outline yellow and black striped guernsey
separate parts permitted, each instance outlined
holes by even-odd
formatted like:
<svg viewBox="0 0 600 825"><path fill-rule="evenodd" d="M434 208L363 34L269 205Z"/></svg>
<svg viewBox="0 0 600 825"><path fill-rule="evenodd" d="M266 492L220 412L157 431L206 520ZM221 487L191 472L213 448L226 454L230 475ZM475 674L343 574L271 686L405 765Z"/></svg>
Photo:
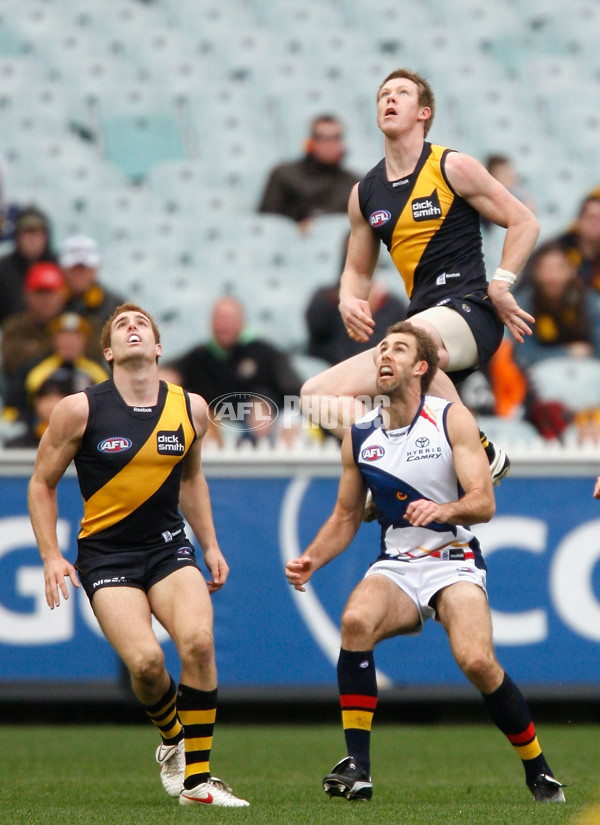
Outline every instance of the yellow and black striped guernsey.
<svg viewBox="0 0 600 825"><path fill-rule="evenodd" d="M179 387L161 381L157 406L153 407L127 407L111 379L85 390L89 403L89 419L75 463L84 504L84 514L78 539L80 545L105 551L156 544L184 526L178 506L182 461L196 437L187 393Z"/></svg>
<svg viewBox="0 0 600 825"><path fill-rule="evenodd" d="M478 212L453 190L446 177L444 169L446 157L452 150L426 142L413 174L399 180L388 182L384 158L359 183L359 201L361 212L379 238L385 243L402 278L410 301L409 316L432 306L448 303L448 299L463 297L473 293L483 297L487 291L487 285Z"/></svg>

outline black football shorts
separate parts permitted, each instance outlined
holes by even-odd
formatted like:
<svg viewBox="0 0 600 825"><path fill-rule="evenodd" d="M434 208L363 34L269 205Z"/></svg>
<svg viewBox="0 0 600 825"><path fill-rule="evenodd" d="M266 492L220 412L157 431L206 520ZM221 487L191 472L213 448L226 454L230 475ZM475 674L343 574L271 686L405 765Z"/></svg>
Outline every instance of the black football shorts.
<svg viewBox="0 0 600 825"><path fill-rule="evenodd" d="M138 588L147 593L153 585L183 566L198 566L194 547L186 537L167 544L163 542L157 545L114 550L109 550L105 552L80 545L77 560L75 566L78 571L81 583L91 602L95 592L103 587L125 586Z"/></svg>

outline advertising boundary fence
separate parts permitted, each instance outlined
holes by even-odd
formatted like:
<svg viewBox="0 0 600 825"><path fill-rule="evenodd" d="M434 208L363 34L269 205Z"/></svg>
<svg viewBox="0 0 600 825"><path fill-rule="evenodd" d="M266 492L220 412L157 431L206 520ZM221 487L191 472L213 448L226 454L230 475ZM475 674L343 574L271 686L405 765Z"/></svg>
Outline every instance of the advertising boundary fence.
<svg viewBox="0 0 600 825"><path fill-rule="evenodd" d="M307 594L293 592L282 575L285 559L304 549L333 506L340 469L337 450L313 450L301 455L294 452L208 453L204 460L220 542L232 569L229 583L214 597L217 656L222 700L333 700L336 695L335 659L339 645L339 619L345 598L379 551L378 525L364 525L347 553L317 574ZM476 527L489 568L488 584L499 659L532 699L600 700L600 503L592 498L593 483L600 468L600 451L549 451L513 454L513 472L497 491L497 513L491 524ZM33 699L118 702L131 700L131 692L119 662L97 630L82 590L74 593L68 603L51 612L41 601L41 563L28 529L25 489L32 469L32 454L13 451L0 454L0 700L5 703ZM430 621L421 639L401 639L383 643L376 652L382 698L461 701L478 697L451 659L444 633ZM81 504L75 475L70 469L59 488L59 535L64 552L74 561ZM164 643L169 668L177 679L177 660L171 642Z"/></svg>

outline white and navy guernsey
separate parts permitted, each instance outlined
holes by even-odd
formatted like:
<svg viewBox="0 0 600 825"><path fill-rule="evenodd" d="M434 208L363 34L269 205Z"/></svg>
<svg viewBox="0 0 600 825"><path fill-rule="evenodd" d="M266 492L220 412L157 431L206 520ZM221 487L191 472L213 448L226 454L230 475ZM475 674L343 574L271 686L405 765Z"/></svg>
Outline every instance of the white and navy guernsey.
<svg viewBox="0 0 600 825"><path fill-rule="evenodd" d="M353 424L351 430L354 459L373 496L381 529L381 550L377 561L393 559L403 562L429 558L445 560L468 560L481 570L486 568L477 538L467 527L445 523L433 522L425 527L414 527L403 517L411 501L426 499L440 503L455 500L462 492L455 470L452 451L446 428L446 415L451 402L432 396L423 396L417 413L409 426L394 430L384 430L380 406Z"/></svg>

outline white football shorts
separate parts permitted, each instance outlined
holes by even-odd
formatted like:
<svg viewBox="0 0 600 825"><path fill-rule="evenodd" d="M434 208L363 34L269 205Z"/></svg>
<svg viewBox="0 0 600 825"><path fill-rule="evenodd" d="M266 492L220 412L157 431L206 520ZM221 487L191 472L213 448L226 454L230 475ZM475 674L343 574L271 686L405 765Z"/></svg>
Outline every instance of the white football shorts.
<svg viewBox="0 0 600 825"><path fill-rule="evenodd" d="M410 597L416 605L420 616L421 626L415 630L402 635L417 635L421 632L426 621L430 618L437 620L437 613L430 603L436 593L445 587L461 581L470 582L480 587L487 595L486 584L486 571L476 567L470 560L441 560L426 557L408 562L396 561L392 559L377 561L366 572L364 578L377 574L386 576Z"/></svg>

